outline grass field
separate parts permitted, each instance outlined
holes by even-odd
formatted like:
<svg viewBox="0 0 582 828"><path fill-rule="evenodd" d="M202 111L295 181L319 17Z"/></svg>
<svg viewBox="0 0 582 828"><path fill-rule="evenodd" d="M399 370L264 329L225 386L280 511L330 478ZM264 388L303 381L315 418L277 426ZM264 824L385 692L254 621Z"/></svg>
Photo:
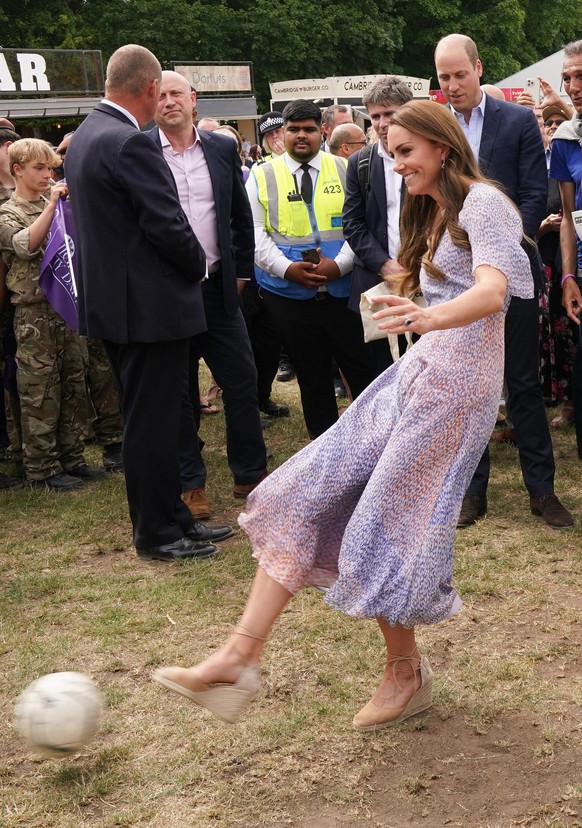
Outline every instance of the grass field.
<svg viewBox="0 0 582 828"><path fill-rule="evenodd" d="M67 496L24 489L1 493L0 712L2 719L0 767L0 827L7 828L230 828L236 826L294 826L298 828L441 826L508 828L512 826L582 826L582 551L582 464L573 459L574 435L571 431L554 435L558 472L556 490L578 519L574 530L554 532L531 514L513 447L494 446L489 517L456 536L455 581L465 608L448 623L418 630L420 641L436 672L436 701L430 711L392 730L360 735L351 729L351 718L373 692L382 670L382 651L376 624L355 622L328 609L317 591L307 589L292 602L277 624L267 650L260 696L239 724L229 726L153 684L149 675L158 664L196 662L220 643L239 614L255 567L245 537L239 530L214 560L176 564L140 562L133 551L122 476L116 474ZM10 727L14 702L21 689L41 673L76 669L91 675L108 703L99 735L77 756L62 761L36 757ZM218 520L235 523L240 504L234 500L223 444L222 414L203 419L210 492ZM276 384L275 399L292 407L292 418L275 422L265 433L276 466L306 442L295 383ZM91 446L87 457L97 462L100 453Z"/></svg>

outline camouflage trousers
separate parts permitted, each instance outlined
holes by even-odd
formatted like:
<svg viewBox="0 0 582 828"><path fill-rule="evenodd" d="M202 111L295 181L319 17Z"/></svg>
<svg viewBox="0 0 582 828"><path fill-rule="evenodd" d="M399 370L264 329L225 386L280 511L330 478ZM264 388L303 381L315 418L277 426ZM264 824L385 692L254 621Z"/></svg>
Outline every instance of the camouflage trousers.
<svg viewBox="0 0 582 828"><path fill-rule="evenodd" d="M102 342L98 339L81 337L85 352L86 366L86 375L88 394L88 418L94 435L98 443L103 446L121 443L122 439L122 420L118 397L114 383L109 361Z"/></svg>
<svg viewBox="0 0 582 828"><path fill-rule="evenodd" d="M83 462L82 426L86 406L86 391L82 350L79 336L69 330L61 318L47 302L15 306L14 328L17 342L16 362L17 366L17 383L20 400L23 441L23 459L27 480L41 480L58 473L71 470Z"/></svg>

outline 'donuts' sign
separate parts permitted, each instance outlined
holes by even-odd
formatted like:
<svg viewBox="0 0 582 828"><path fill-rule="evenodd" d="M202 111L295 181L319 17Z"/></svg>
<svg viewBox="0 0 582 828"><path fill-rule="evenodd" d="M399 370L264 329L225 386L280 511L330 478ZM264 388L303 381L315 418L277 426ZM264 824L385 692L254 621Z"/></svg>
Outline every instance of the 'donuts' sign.
<svg viewBox="0 0 582 828"><path fill-rule="evenodd" d="M173 63L173 70L184 76L197 93L204 95L206 93L233 93L252 92L251 63L245 63L225 64Z"/></svg>

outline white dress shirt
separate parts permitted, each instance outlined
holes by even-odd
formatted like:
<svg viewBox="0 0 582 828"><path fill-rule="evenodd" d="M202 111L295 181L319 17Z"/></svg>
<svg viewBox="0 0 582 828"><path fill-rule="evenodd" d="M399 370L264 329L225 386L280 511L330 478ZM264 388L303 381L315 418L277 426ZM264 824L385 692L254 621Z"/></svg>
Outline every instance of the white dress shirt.
<svg viewBox="0 0 582 828"><path fill-rule="evenodd" d="M400 246L400 208L401 202L402 176L394 171L394 160L386 151L381 141L378 141L378 155L383 160L386 193L388 248L390 259L397 259Z"/></svg>
<svg viewBox="0 0 582 828"><path fill-rule="evenodd" d="M102 99L101 103L113 108L119 111L125 115L135 126L139 131L139 124L136 118L127 110L118 104L111 101L107 99Z"/></svg>
<svg viewBox="0 0 582 828"><path fill-rule="evenodd" d="M486 94L482 92L481 100L477 107L473 108L470 117L469 123L466 122L464 114L455 110L451 105L451 110L456 117L468 140L476 160L478 161L484 119L486 100Z"/></svg>

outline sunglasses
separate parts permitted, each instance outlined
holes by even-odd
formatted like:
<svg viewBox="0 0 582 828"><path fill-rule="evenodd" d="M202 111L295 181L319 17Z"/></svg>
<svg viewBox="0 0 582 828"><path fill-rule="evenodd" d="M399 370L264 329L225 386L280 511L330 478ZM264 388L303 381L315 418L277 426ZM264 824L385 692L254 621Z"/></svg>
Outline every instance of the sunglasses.
<svg viewBox="0 0 582 828"><path fill-rule="evenodd" d="M565 122L565 119L556 120L552 119L544 122L544 127L558 126Z"/></svg>

